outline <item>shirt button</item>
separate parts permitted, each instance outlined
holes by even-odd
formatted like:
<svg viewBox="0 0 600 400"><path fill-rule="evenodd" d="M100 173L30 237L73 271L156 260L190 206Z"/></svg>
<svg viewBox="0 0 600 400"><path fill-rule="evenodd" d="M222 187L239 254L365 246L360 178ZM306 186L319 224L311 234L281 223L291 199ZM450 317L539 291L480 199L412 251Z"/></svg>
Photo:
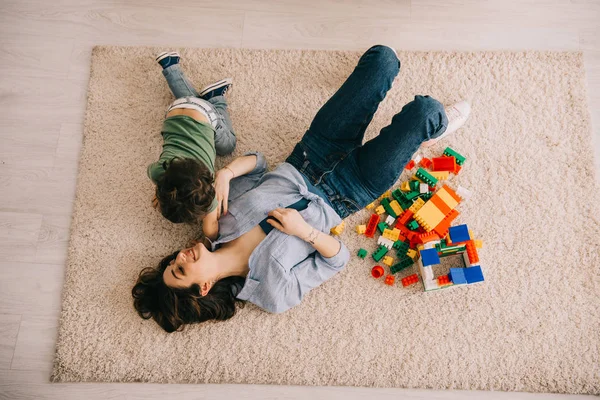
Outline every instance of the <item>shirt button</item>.
<svg viewBox="0 0 600 400"><path fill-rule="evenodd" d="M278 205L277 203L278 207L282 207L283 203L278 203Z"/></svg>

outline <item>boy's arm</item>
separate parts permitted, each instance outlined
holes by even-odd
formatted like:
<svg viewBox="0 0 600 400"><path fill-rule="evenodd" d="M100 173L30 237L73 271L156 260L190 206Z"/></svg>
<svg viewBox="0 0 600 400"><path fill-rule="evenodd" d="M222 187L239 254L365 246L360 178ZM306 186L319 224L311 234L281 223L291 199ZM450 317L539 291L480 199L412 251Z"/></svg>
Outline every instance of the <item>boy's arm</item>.
<svg viewBox="0 0 600 400"><path fill-rule="evenodd" d="M202 227L204 235L213 241L217 238L218 233L219 229L219 225L217 217L217 207L215 209L204 217L202 221Z"/></svg>
<svg viewBox="0 0 600 400"><path fill-rule="evenodd" d="M257 155L246 155L237 158L227 165L220 170L227 173L231 175L231 179L244 175L248 174L249 172L253 171L257 164Z"/></svg>

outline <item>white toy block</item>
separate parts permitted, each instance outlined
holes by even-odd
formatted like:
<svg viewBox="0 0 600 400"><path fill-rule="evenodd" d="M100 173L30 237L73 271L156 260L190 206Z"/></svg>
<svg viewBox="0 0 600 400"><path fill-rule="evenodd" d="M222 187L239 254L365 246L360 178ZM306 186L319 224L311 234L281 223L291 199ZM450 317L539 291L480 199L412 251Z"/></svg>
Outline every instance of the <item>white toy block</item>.
<svg viewBox="0 0 600 400"><path fill-rule="evenodd" d="M427 184L423 183L422 182L419 186L419 192L422 193L427 193L429 190L429 186Z"/></svg>
<svg viewBox="0 0 600 400"><path fill-rule="evenodd" d="M430 280L434 279L434 277L433 272L431 267L424 267L423 270L424 275L423 278L425 280Z"/></svg>
<svg viewBox="0 0 600 400"><path fill-rule="evenodd" d="M471 197L472 193L471 191L461 186L458 186L458 188L456 192L456 194L464 200L468 200Z"/></svg>
<svg viewBox="0 0 600 400"><path fill-rule="evenodd" d="M428 249L435 248L436 244L439 244L440 242L438 239L437 241L433 241L425 243L424 245L424 249Z"/></svg>
<svg viewBox="0 0 600 400"><path fill-rule="evenodd" d="M393 241L382 236L379 236L377 243L378 245L382 245L391 250L394 243Z"/></svg>
<svg viewBox="0 0 600 400"><path fill-rule="evenodd" d="M419 154L418 154L411 159L416 163L414 164L418 164L421 161L423 157Z"/></svg>
<svg viewBox="0 0 600 400"><path fill-rule="evenodd" d="M385 221L386 224L391 227L392 226L394 225L395 219L395 218L390 215L388 215Z"/></svg>
<svg viewBox="0 0 600 400"><path fill-rule="evenodd" d="M438 280L433 279L429 280L428 279L424 279L423 281L424 285L426 291L430 290L434 290L439 288L437 281Z"/></svg>

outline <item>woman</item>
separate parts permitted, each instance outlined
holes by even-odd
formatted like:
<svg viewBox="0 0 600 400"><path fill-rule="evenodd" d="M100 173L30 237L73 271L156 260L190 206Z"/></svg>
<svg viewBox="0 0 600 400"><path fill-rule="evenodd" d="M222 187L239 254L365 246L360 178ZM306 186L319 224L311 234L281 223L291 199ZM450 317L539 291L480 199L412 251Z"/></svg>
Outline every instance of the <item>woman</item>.
<svg viewBox="0 0 600 400"><path fill-rule="evenodd" d="M471 107L465 102L458 103L446 112L439 102L427 96L418 96L394 116L390 125L382 129L377 137L361 145L365 131L380 103L384 98L400 68L400 63L394 50L384 46L374 46L361 57L356 68L343 85L318 112L309 129L287 159L273 171L266 173L266 161L260 153L247 154L226 166L233 171L228 202L229 212L219 220L220 229L217 241L206 240L164 258L157 268L147 268L142 271L132 292L136 309L142 318L154 318L161 327L169 332L181 329L184 324L216 319L223 320L233 317L237 305L249 301L270 312L279 313L299 304L305 294L337 273L347 264L350 254L345 246L329 234L330 229L377 198L394 184L414 152L423 144L429 145L456 130L466 121Z"/></svg>

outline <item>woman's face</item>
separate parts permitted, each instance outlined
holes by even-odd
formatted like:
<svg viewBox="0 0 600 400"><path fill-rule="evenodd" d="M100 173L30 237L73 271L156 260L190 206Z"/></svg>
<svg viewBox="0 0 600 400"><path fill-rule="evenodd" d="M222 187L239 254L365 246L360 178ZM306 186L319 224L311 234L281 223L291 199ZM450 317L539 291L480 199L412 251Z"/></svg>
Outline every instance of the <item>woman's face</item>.
<svg viewBox="0 0 600 400"><path fill-rule="evenodd" d="M199 285L203 288L203 284L209 281L206 271L206 261L205 257L209 251L201 242L192 247L181 250L173 261L168 265L163 274L163 279L166 285L173 288L187 288L195 283Z"/></svg>

